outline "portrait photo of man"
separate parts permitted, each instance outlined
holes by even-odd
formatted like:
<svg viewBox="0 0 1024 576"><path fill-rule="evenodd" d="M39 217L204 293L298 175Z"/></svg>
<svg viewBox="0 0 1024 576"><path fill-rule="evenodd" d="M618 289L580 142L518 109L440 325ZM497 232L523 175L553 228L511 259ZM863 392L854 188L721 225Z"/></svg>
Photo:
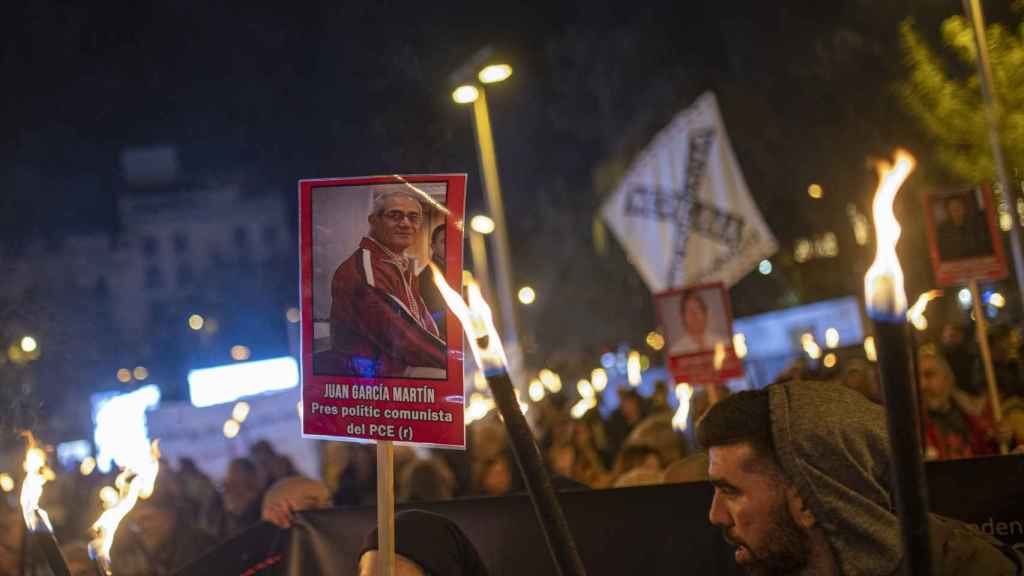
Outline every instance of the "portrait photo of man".
<svg viewBox="0 0 1024 576"><path fill-rule="evenodd" d="M937 224L936 233L939 253L942 261L953 261L993 255L993 248L983 208L976 199L972 190L963 192L947 195L933 202L934 217Z"/></svg>
<svg viewBox="0 0 1024 576"><path fill-rule="evenodd" d="M444 302L427 305L423 283L433 283L427 259L444 264L445 219L436 200L419 189L392 184L337 192L320 206L321 210L334 215L332 228L314 226L314 283L319 277L321 285L314 295L314 310L329 330L314 341L314 373L369 378L410 378L445 379L447 363L446 343L439 325L444 325ZM343 261L333 267L323 265L318 256L328 261L342 256ZM337 244L354 244L353 248L339 253ZM364 221L357 222L360 212Z"/></svg>

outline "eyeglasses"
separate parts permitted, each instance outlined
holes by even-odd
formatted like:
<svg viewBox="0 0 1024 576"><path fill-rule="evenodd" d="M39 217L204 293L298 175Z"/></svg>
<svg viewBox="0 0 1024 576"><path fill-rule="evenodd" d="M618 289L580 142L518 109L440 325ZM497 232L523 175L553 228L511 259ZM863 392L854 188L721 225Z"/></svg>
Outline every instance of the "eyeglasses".
<svg viewBox="0 0 1024 576"><path fill-rule="evenodd" d="M400 223L403 219L407 219L412 225L419 225L423 216L418 212L404 212L400 210L391 210L382 213L382 216L391 222L396 224Z"/></svg>

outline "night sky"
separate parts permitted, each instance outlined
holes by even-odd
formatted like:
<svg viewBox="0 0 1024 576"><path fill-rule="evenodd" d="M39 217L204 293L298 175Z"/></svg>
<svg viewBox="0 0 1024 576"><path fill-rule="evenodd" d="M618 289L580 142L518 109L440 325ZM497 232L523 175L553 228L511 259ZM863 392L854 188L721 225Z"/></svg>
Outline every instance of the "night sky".
<svg viewBox="0 0 1024 576"><path fill-rule="evenodd" d="M637 346L655 323L649 294L612 239L603 255L594 248L593 219L601 201L634 154L675 114L705 90L715 90L747 181L782 247L774 277L750 276L732 290L738 316L855 292L870 256L864 248L841 252L841 259L797 267L790 258L794 239L834 228L845 251L853 242L844 206L853 201L866 213L874 179L866 158L889 154L896 145L912 146L925 161L899 208L905 212L922 189L945 178L941 168L927 165L928 144L895 98L893 86L903 73L897 30L908 15L928 30L959 9L959 3L853 0L842 2L740 2L564 3L536 8L515 2L391 3L387 2L189 3L163 1L89 4L48 0L8 1L0 31L4 85L0 116L0 257L17 253L28 237L41 236L55 243L72 232L116 230L115 200L127 191L118 174L118 152L130 146L172 145L178 148L183 173L194 180L241 173L249 193L285 195L293 212L298 178L388 173L469 172L469 212L483 210L469 112L451 103L452 72L485 44L515 67L514 77L489 91L517 281L537 286L539 299L523 316L535 361L592 362L602 350L626 340ZM910 291L927 288L929 269L908 270ZM924 233L909 227L902 250L922 250ZM810 182L822 183L827 197L816 203L805 194Z"/></svg>

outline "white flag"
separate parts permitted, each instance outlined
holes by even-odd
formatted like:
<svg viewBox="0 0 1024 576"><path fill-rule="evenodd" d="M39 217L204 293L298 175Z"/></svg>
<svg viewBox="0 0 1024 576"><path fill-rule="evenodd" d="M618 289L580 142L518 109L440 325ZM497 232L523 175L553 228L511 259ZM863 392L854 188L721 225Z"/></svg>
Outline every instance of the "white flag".
<svg viewBox="0 0 1024 576"><path fill-rule="evenodd" d="M731 147L714 95L708 91L663 129L641 153L602 210L603 216L653 293L698 283L719 282L731 286L766 258L777 252L777 243L751 196Z"/></svg>

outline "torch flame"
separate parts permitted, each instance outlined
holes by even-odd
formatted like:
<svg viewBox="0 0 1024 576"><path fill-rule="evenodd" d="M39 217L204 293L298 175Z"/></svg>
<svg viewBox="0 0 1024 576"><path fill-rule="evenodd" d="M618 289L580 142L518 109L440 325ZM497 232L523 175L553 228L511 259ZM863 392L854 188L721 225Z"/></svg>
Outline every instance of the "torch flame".
<svg viewBox="0 0 1024 576"><path fill-rule="evenodd" d="M944 293L940 290L931 290L921 294L907 312L907 317L917 330L922 331L926 330L928 326L927 320L924 313L929 302L942 295Z"/></svg>
<svg viewBox="0 0 1024 576"><path fill-rule="evenodd" d="M466 282L467 302L454 290L448 284L439 268L430 262L433 280L449 309L456 315L467 334L471 349L477 365L485 375L491 372L506 370L508 364L506 355L493 322L493 316L490 308L483 297L478 284L472 281Z"/></svg>
<svg viewBox="0 0 1024 576"><path fill-rule="evenodd" d="M680 383L675 386L675 391L678 401L678 407L671 420L672 426L675 430L684 431L687 429L687 421L689 413L689 403L693 391L691 386L687 383Z"/></svg>
<svg viewBox="0 0 1024 576"><path fill-rule="evenodd" d="M44 510L39 508L39 502L43 492L43 487L46 482L55 479L54 472L47 465L46 453L38 446L31 432L25 431L22 435L26 439L27 447L23 465L26 475L22 485L20 497L20 503L26 527L33 532L39 529L39 520L41 519L47 530L52 531L52 526Z"/></svg>
<svg viewBox="0 0 1024 576"><path fill-rule="evenodd" d="M875 319L893 320L902 318L907 308L907 300L904 285L904 278L896 252L896 245L901 233L901 228L894 214L893 206L896 195L903 184L915 167L916 161L910 153L902 149L896 149L893 164L880 160L876 165L879 181L872 205L876 236L876 256L865 277L865 297L868 314Z"/></svg>
<svg viewBox="0 0 1024 576"><path fill-rule="evenodd" d="M152 495L159 470L159 456L158 441L154 440L151 445L151 459L137 470L125 468L114 481L118 491L118 502L103 512L92 526L96 536L89 544L90 551L97 559L108 576L112 573L110 569L110 553L115 533L121 521L134 507L140 498L147 499Z"/></svg>

